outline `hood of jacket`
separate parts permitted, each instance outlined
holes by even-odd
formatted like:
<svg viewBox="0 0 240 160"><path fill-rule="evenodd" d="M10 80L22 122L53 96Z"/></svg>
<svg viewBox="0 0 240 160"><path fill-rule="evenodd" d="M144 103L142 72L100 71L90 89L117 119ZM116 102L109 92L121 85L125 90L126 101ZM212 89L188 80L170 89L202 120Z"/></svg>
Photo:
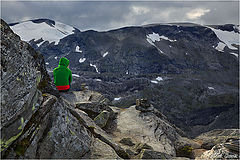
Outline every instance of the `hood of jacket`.
<svg viewBox="0 0 240 160"><path fill-rule="evenodd" d="M63 57L62 57L59 62L59 65L62 66L68 67L69 63L69 60L67 58Z"/></svg>

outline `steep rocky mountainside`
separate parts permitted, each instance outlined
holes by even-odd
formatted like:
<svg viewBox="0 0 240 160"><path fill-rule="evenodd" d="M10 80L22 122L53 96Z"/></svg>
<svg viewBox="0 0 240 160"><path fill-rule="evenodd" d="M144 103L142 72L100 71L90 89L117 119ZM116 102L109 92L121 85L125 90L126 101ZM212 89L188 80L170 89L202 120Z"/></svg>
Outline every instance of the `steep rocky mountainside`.
<svg viewBox="0 0 240 160"><path fill-rule="evenodd" d="M47 69L50 75L53 68L57 66L60 57L65 56L70 60L70 67L74 74L72 89L76 91L80 90L82 84L84 83L92 90L100 92L110 100L112 105L124 108L134 105L137 98L146 98L174 124L186 132L192 137L197 136L202 133L213 129L226 128L238 128L239 124L239 61L238 57L239 51L239 25L225 24L227 25L214 25L204 26L190 23L168 24L155 24L151 25L127 27L104 32L99 32L91 30L83 32L67 25L47 19L34 20L12 24L9 24L13 30L20 35L22 39L28 41L32 47L39 51L44 55ZM45 35L46 31L50 32L50 35Z"/></svg>

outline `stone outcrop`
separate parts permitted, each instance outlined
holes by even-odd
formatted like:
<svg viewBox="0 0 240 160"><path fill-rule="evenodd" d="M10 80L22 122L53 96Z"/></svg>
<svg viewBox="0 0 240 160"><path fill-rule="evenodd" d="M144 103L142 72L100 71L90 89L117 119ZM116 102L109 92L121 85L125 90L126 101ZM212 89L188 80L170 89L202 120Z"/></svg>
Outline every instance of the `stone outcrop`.
<svg viewBox="0 0 240 160"><path fill-rule="evenodd" d="M216 145L221 143L225 143L227 141L231 139L239 139L240 134L239 129L216 129L202 134L195 138L195 140L202 141L201 148L209 150Z"/></svg>
<svg viewBox="0 0 240 160"><path fill-rule="evenodd" d="M195 138L195 140L201 142L201 149L195 150L194 153L196 155L192 156L197 159L217 159L222 158L231 159L235 159L239 158L239 133L240 135L239 129L218 129L208 132L204 133L199 136Z"/></svg>
<svg viewBox="0 0 240 160"><path fill-rule="evenodd" d="M105 127L109 119L110 113L107 111L102 111L99 115L94 118L94 122L99 126L102 128Z"/></svg>
<svg viewBox="0 0 240 160"><path fill-rule="evenodd" d="M20 40L18 36L14 34L5 22L1 19L1 90L2 88L1 97L1 154L2 158L66 158L80 158L90 151L92 136L82 124L71 114L67 108L72 107L59 98L59 94L53 85L46 71L43 56L35 51L29 44Z"/></svg>
<svg viewBox="0 0 240 160"><path fill-rule="evenodd" d="M30 159L41 158L71 158L78 159L83 157L90 158L96 158L96 153L101 151L102 155L97 158L120 157L116 153L125 153L119 146L104 136L104 131L98 128L98 133L94 132L92 126L98 127L86 113L74 112L75 108L75 102L85 100L99 101L101 99L97 93L90 95L84 92L78 92L76 96L69 97L77 98L70 103L64 99L64 96L59 94L52 83L46 71L44 59L41 54L36 52L29 44L20 40L19 36L13 33L5 22L1 20L1 90L2 88L1 97L1 158L26 158ZM92 125L87 127L87 122L82 117L87 116ZM109 149L106 152L105 148ZM104 102L98 104L104 104Z"/></svg>
<svg viewBox="0 0 240 160"><path fill-rule="evenodd" d="M132 146L136 145L132 142L131 138L124 138L119 141L119 142L125 145Z"/></svg>
<svg viewBox="0 0 240 160"><path fill-rule="evenodd" d="M176 156L176 148L184 142L186 144L185 140L181 136L182 132L178 128L171 124L159 114L159 111L154 110L142 112L138 110L136 110L135 106L128 107L130 108L120 110L119 115L118 113L117 120L116 129L113 133L115 141L119 141L123 138L127 137L132 139L132 142L136 144L138 147L132 148L134 150L138 153L140 153L142 149L151 149L155 151L168 154L172 157ZM125 149L131 149L131 147L124 145ZM147 148L143 146L149 146Z"/></svg>
<svg viewBox="0 0 240 160"><path fill-rule="evenodd" d="M204 152L201 156L196 158L197 160L204 159L239 159L240 157L238 153L234 152L233 152L225 147L224 148L224 144L218 144L214 146L211 150Z"/></svg>

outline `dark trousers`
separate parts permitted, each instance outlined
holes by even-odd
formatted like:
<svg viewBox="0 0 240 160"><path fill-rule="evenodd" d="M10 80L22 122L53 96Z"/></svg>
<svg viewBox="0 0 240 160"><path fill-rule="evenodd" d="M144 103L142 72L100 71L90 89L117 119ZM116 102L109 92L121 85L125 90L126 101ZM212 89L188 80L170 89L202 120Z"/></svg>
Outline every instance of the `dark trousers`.
<svg viewBox="0 0 240 160"><path fill-rule="evenodd" d="M59 90L59 92L68 92L69 90L70 89L66 90Z"/></svg>

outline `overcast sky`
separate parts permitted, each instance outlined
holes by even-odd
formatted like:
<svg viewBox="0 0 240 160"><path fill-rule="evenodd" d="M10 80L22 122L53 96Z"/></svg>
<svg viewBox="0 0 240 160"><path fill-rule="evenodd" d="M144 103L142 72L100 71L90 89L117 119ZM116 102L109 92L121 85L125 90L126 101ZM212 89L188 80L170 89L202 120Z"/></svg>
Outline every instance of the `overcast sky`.
<svg viewBox="0 0 240 160"><path fill-rule="evenodd" d="M144 2L129 2L124 1L120 2L113 1L103 2L88 2L74 1L70 2L56 1L45 1L39 2L23 1L21 2L1 1L1 18L10 23L32 19L46 18L61 22L70 25L79 29L82 31L92 29L99 31L114 29L126 26L150 24L155 23L187 22L190 22L202 24L224 24L228 23L239 24L239 1L202 1L204 2L196 1L166 1Z"/></svg>

